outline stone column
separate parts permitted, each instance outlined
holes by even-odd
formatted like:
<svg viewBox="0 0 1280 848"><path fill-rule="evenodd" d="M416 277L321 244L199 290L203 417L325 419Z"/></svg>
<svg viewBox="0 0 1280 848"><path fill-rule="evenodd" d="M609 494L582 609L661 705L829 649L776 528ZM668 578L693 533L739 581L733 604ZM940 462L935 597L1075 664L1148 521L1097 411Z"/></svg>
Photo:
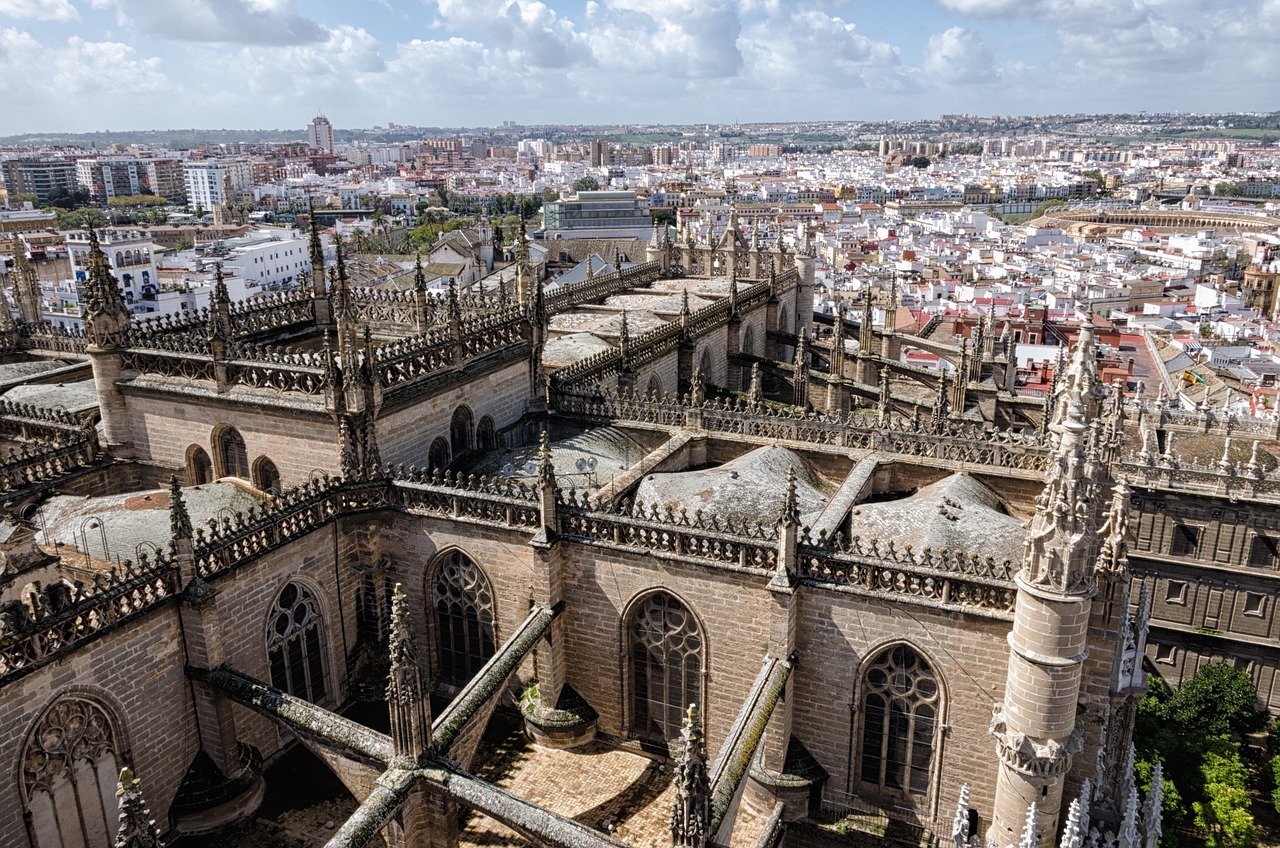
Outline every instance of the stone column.
<svg viewBox="0 0 1280 848"><path fill-rule="evenodd" d="M536 742L549 747L565 749L579 746L594 740L596 732L596 713L567 683L567 666L565 652L567 626L564 617L559 616L534 648L534 659L536 696L522 699L521 706L527 734ZM554 609L563 603L564 556L558 533L556 476L552 463L548 434L543 430L538 465L538 486L542 527L530 542L539 562L531 586L531 603L545 609Z"/></svg>

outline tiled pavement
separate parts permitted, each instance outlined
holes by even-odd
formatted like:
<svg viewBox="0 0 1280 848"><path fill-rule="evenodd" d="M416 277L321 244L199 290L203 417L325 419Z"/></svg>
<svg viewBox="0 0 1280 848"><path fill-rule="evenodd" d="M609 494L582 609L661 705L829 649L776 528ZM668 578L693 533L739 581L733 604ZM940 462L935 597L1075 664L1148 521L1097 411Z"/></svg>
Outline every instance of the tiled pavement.
<svg viewBox="0 0 1280 848"><path fill-rule="evenodd" d="M670 766L641 755L597 743L571 752L542 748L528 743L517 725L494 750L486 745L477 758L477 775L491 781L518 796L611 835L622 842L637 848L665 848L670 845L669 822L674 795ZM462 848L490 848L497 845L523 846L528 843L508 828L480 814L472 814L459 840ZM754 847L766 820L743 810L739 814L730 844L744 848Z"/></svg>

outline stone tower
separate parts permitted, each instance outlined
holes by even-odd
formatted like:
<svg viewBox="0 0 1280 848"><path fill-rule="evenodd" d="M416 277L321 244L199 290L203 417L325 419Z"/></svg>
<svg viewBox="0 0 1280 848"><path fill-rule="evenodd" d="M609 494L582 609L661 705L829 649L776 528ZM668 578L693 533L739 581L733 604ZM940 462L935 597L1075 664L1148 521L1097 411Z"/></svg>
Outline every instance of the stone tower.
<svg viewBox="0 0 1280 848"><path fill-rule="evenodd" d="M119 286L110 271L95 230L89 229L89 244L88 279L83 290L81 304L88 344L86 351L90 357L96 390L99 400L103 432L108 446L115 449L118 458L131 447L132 434L124 398L116 383L123 370L122 351L125 345L130 316Z"/></svg>
<svg viewBox="0 0 1280 848"><path fill-rule="evenodd" d="M27 324L39 325L42 320L42 295L35 270L28 260L25 248L19 236L15 234L13 238L13 251L14 263L11 275L11 282L15 303L18 307L21 320Z"/></svg>
<svg viewBox="0 0 1280 848"><path fill-rule="evenodd" d="M986 842L1001 848L1019 843L1029 807L1035 805L1038 820L1036 845L1054 844L1065 784L1073 753L1079 752L1083 738L1077 726L1077 710L1092 602L1096 589L1095 567L1100 543L1096 527L1100 464L1090 442L1090 427L1097 414L1096 358L1091 327L1082 333L1050 428L1055 442L1046 485L1029 528L1022 567L1016 577L1017 596L1004 703L995 710L992 723L999 760L994 811Z"/></svg>

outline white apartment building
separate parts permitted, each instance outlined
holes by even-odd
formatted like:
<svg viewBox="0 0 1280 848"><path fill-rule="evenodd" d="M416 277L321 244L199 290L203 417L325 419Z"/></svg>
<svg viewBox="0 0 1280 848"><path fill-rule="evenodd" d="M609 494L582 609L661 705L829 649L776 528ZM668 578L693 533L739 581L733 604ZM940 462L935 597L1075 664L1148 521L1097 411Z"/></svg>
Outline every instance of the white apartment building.
<svg viewBox="0 0 1280 848"><path fill-rule="evenodd" d="M216 159L203 161L192 161L184 163L184 177L188 206L209 211L234 199L227 195L228 188L233 190L252 186L252 165L247 160Z"/></svg>

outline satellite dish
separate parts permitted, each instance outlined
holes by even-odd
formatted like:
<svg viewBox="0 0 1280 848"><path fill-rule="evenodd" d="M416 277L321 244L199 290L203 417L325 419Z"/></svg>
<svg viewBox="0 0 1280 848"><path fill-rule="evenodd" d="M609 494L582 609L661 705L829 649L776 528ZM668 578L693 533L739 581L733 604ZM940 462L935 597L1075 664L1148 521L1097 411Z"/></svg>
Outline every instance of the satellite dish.
<svg viewBox="0 0 1280 848"><path fill-rule="evenodd" d="M503 475L508 476L514 475L516 472L515 466L511 463L507 463L502 467L501 472Z"/></svg>
<svg viewBox="0 0 1280 848"><path fill-rule="evenodd" d="M595 470L598 464L598 460L594 457L591 457L586 460L587 469L591 470Z"/></svg>
<svg viewBox="0 0 1280 848"><path fill-rule="evenodd" d="M535 474L537 471L537 464L531 461L526 463L523 470L527 474Z"/></svg>
<svg viewBox="0 0 1280 848"><path fill-rule="evenodd" d="M576 460L575 465L576 469L580 472L584 471L587 466L587 462L585 458L580 458Z"/></svg>

